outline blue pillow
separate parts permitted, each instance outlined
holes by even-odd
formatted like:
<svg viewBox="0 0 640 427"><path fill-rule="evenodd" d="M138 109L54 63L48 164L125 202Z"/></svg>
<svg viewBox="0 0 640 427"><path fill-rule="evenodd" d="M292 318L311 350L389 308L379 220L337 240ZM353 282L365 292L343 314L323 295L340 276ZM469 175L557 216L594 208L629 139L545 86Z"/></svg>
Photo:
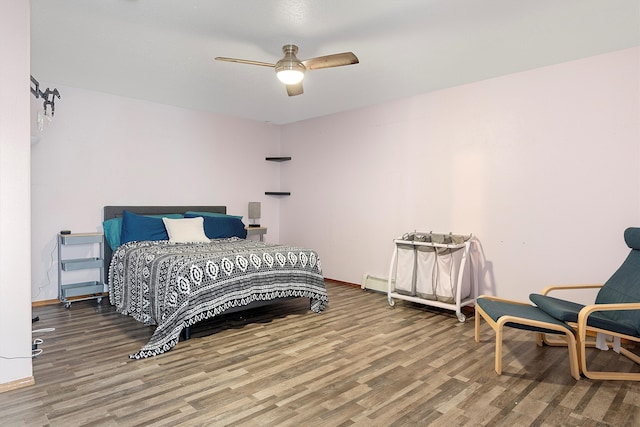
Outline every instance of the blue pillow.
<svg viewBox="0 0 640 427"><path fill-rule="evenodd" d="M245 239L247 235L244 223L236 216L222 215L210 216L194 214L193 212L188 212L184 214L185 218L203 217L204 221L204 227L205 235L210 239L214 239L234 237Z"/></svg>
<svg viewBox="0 0 640 427"><path fill-rule="evenodd" d="M229 217L236 218L242 221L243 217L241 216L224 214L222 213L206 212L188 211L184 214L186 218L186 215L192 215L192 217L196 216L211 217Z"/></svg>
<svg viewBox="0 0 640 427"><path fill-rule="evenodd" d="M103 227L105 239L113 251L121 245L121 236L122 222L122 218L113 218L103 222Z"/></svg>
<svg viewBox="0 0 640 427"><path fill-rule="evenodd" d="M122 219L121 242L123 244L132 241L145 241L170 240L161 217L176 218L182 218L183 216L179 214L171 214L151 216L140 215L124 210Z"/></svg>
<svg viewBox="0 0 640 427"><path fill-rule="evenodd" d="M105 238L111 249L115 251L123 242L121 237L122 231L123 218L119 217L110 219L103 222L103 227ZM185 216L182 214L163 214L161 215L145 215L145 217L156 218L163 218L163 217L179 219ZM136 215L132 213L128 212L130 215Z"/></svg>

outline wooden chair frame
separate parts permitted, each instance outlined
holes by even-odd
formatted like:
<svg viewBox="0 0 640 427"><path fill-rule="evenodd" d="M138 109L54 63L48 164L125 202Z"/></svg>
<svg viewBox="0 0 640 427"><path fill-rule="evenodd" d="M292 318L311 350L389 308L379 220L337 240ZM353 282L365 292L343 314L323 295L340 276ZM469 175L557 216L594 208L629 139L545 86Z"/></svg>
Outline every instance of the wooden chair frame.
<svg viewBox="0 0 640 427"><path fill-rule="evenodd" d="M500 375L502 372L502 344L503 328L506 323L515 323L530 326L536 328L540 328L557 331L565 340L563 345L568 347L571 376L577 380L581 379L580 378L577 349L577 344L575 336L565 327L558 325L520 317L508 315L501 316L496 323L478 304L475 304L475 342L479 342L480 332L480 318L482 317L489 324L496 334L495 365L495 372ZM530 305L530 304L491 296L483 295L477 298L484 298L513 304ZM537 345L542 346L542 339L537 339ZM541 333L537 333L539 337Z"/></svg>
<svg viewBox="0 0 640 427"><path fill-rule="evenodd" d="M640 381L640 373L627 373L611 371L592 371L588 369L586 358L586 347L592 348L595 347L595 341L591 338L598 333L603 333L614 337L618 337L623 341L640 343L640 338L603 329L594 327L587 325L588 318L592 313L600 311L631 310L640 310L640 303L620 303L616 304L594 304L586 305L579 313L577 322L568 322L568 325L572 327L576 333L577 349L578 357L580 365L580 370L587 378L599 380L627 380ZM549 286L543 289L541 295L547 295L553 291L560 290L595 289L600 289L603 285L599 284L590 284L586 285L563 285ZM540 346L542 343L552 346L565 345L567 344L556 339L550 338L545 333L537 333L537 341ZM621 346L620 353L640 366L640 356Z"/></svg>

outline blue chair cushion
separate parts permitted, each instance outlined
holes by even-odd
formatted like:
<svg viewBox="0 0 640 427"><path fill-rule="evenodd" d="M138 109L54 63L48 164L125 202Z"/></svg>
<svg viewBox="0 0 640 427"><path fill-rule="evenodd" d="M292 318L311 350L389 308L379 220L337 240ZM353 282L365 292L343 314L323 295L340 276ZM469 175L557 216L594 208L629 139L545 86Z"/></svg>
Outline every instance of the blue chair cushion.
<svg viewBox="0 0 640 427"><path fill-rule="evenodd" d="M640 241L640 229L634 228L632 229L627 229L625 233L625 240L630 247L634 247L618 270L607 281L598 293L595 302L596 304L617 303L635 303L640 302L640 250L634 248ZM625 311L614 311L602 312L602 315L612 321L627 325L635 330L632 336L640 336L640 310L629 310Z"/></svg>
<svg viewBox="0 0 640 427"><path fill-rule="evenodd" d="M584 306L580 304L545 295L535 294L531 294L530 299L539 309L556 319L565 322L577 322L579 312ZM607 330L633 336L639 336L635 326L624 319L616 319L608 313L625 313L625 311L616 311L614 312L595 312L590 315L587 321L587 325ZM633 313L630 310L626 313Z"/></svg>
<svg viewBox="0 0 640 427"><path fill-rule="evenodd" d="M476 302L496 323L500 317L507 315L522 318L524 321L529 320L533 320L552 324L562 326L570 331L573 331L569 326L534 306L530 305L526 305L494 300L486 298L478 298ZM506 322L505 326L531 331L558 334L561 332L555 330L543 328L515 322Z"/></svg>
<svg viewBox="0 0 640 427"><path fill-rule="evenodd" d="M529 299L539 308L556 319L565 322L577 322L579 312L584 306L584 305L549 296L538 294L530 294Z"/></svg>
<svg viewBox="0 0 640 427"><path fill-rule="evenodd" d="M625 230L624 235L625 242L630 249L640 250L640 228L630 227Z"/></svg>
<svg viewBox="0 0 640 427"><path fill-rule="evenodd" d="M627 335L638 337L640 336L635 325L631 324L625 320L617 320L611 317L621 317L617 313L632 313L635 311L604 311L600 312L595 312L590 315L587 321L587 325Z"/></svg>

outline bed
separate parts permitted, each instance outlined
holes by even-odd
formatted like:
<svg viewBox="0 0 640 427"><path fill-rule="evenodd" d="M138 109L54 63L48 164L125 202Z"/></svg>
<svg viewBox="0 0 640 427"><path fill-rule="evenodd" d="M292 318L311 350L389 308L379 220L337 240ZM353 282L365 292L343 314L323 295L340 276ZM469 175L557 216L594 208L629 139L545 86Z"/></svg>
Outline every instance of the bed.
<svg viewBox="0 0 640 427"><path fill-rule="evenodd" d="M316 252L309 248L272 244L243 238L244 225L239 218L227 214L225 206L106 206L104 210L105 252L105 266L110 302L119 313L130 316L147 325L155 325L155 330L149 341L137 352L128 356L134 360L162 354L177 345L181 335L196 323L219 315L275 302L282 299L308 298L310 310L320 313L327 307L328 299L319 258ZM164 231L169 238L158 237Z"/></svg>

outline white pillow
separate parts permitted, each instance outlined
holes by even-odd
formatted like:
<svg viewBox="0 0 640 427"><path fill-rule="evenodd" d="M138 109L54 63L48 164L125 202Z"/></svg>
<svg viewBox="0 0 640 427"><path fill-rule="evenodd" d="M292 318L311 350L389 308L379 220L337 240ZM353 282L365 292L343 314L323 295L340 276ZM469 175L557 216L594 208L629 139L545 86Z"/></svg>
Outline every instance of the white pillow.
<svg viewBox="0 0 640 427"><path fill-rule="evenodd" d="M210 241L205 234L203 222L205 220L201 217L175 219L162 217L163 221L169 237L169 241L173 243L211 242Z"/></svg>

